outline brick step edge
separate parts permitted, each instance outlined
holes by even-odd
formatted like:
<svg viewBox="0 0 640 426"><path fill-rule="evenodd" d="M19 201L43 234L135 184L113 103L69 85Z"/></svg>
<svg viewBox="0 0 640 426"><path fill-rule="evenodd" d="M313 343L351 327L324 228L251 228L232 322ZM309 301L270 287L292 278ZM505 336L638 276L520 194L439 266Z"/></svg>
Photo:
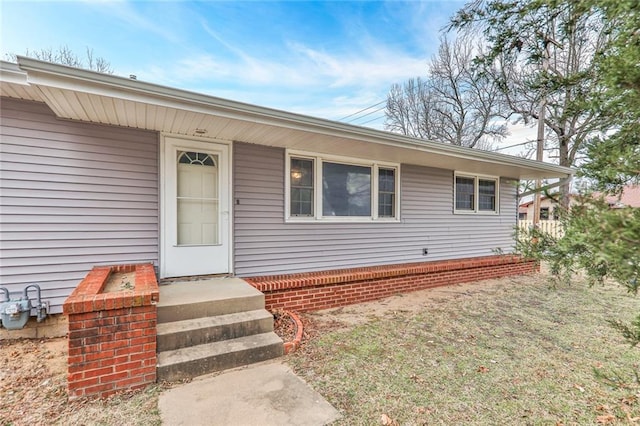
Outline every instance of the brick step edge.
<svg viewBox="0 0 640 426"><path fill-rule="evenodd" d="M291 311L284 311L284 314L290 318L294 324L295 328L295 336L292 341L284 342L284 354L286 355L294 352L300 347L304 332L303 324L299 316L295 313Z"/></svg>

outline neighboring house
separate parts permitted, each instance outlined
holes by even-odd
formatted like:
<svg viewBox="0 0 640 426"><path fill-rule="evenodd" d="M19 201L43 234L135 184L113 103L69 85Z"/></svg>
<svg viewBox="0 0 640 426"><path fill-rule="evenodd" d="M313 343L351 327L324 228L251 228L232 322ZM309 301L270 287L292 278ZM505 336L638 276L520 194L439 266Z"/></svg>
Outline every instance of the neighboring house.
<svg viewBox="0 0 640 426"><path fill-rule="evenodd" d="M210 274L233 274L248 277L490 256L496 249L511 252L518 209L516 187L518 179L564 178L571 174L571 169L510 156L421 140L367 128L270 109L128 79L19 57L17 63L0 63L1 126L0 201L0 285L18 293L29 283L39 283L54 313L61 312L62 303L93 265L151 262L161 278Z"/></svg>
<svg viewBox="0 0 640 426"><path fill-rule="evenodd" d="M620 208L627 207L640 208L640 186L636 185L626 185L623 189L620 195L609 195L605 196L605 200L611 208ZM553 198L541 196L540 220L558 220L558 215L559 203ZM534 214L534 201L529 201L519 205L519 220L533 220ZM575 201L575 197L571 195L569 205L571 206ZM593 197L599 197L601 193L594 193Z"/></svg>
<svg viewBox="0 0 640 426"><path fill-rule="evenodd" d="M628 185L622 188L622 192L618 195L608 195L604 198L611 208L623 208L625 207L640 208L640 185Z"/></svg>
<svg viewBox="0 0 640 426"><path fill-rule="evenodd" d="M518 220L527 220L528 212L527 208L520 205L518 208Z"/></svg>
<svg viewBox="0 0 640 426"><path fill-rule="evenodd" d="M542 195L540 205L540 220L558 220L558 211L559 205L555 199L543 196ZM519 205L519 220L533 220L534 216L534 200L529 201Z"/></svg>

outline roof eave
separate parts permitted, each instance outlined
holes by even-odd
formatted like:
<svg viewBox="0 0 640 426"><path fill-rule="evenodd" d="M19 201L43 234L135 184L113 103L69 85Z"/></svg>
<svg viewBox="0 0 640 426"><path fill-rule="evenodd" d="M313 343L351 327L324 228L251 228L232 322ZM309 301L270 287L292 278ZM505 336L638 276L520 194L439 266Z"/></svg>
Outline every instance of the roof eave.
<svg viewBox="0 0 640 426"><path fill-rule="evenodd" d="M575 172L570 168L555 165L503 154L477 150L436 142L423 140L379 130L263 107L141 81L55 64L21 56L17 56L18 64L14 67L8 67L9 76L15 79L21 78L31 84L76 89L82 86L83 90L104 94L108 92L115 97L139 98L145 102L154 102L179 108L192 107L203 113L214 113L236 118L240 118L254 122L335 136L345 137L380 144L470 160L488 163L498 163L529 170L531 176L558 177L569 177Z"/></svg>

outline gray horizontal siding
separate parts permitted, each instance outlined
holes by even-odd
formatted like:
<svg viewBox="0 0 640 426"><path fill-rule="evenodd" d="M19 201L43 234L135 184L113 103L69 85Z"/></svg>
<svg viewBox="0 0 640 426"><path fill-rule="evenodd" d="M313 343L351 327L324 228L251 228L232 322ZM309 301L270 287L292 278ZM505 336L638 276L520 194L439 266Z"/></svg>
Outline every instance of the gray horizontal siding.
<svg viewBox="0 0 640 426"><path fill-rule="evenodd" d="M0 230L0 286L6 287L13 293L20 293L27 284L38 283L43 289L43 298L51 302L53 312L61 312L61 304L94 265L158 261L158 134L152 132L60 120L43 104L3 98L1 103Z"/></svg>
<svg viewBox="0 0 640 426"><path fill-rule="evenodd" d="M516 214L515 187L502 181L500 187L500 215L454 215L452 211L453 201L453 171L408 165L401 165L401 221L393 223L284 223L284 150L241 143L234 143L234 262L236 274L242 276L288 273L433 260L490 255L496 247L506 251L511 251L513 230ZM429 248L428 256L422 256L422 248Z"/></svg>

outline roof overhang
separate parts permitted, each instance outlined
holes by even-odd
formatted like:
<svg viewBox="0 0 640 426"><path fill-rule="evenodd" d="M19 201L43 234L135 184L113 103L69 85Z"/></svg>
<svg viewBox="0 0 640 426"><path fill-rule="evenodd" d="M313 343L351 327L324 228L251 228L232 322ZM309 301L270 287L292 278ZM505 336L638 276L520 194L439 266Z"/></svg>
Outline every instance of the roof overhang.
<svg viewBox="0 0 640 426"><path fill-rule="evenodd" d="M125 78L50 63L18 56L18 64L0 62L0 95L43 102L47 104L59 118L151 130L180 135L211 138L328 154L441 168L472 173L497 175L517 179L565 178L573 174L572 169L513 156L466 148L408 137L392 133L238 102Z"/></svg>

